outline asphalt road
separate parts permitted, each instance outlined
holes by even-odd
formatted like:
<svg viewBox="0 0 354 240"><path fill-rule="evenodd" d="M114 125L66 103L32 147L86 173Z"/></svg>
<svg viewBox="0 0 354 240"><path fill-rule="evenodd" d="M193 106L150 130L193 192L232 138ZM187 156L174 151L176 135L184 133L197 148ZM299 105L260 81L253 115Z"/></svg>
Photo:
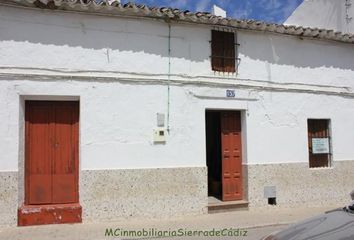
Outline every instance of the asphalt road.
<svg viewBox="0 0 354 240"><path fill-rule="evenodd" d="M273 232L282 230L283 229L287 227L283 225L284 226L280 226L266 227L260 228L248 229L248 236L245 238L243 239L250 240L257 240L263 238L263 237L268 235L272 233Z"/></svg>

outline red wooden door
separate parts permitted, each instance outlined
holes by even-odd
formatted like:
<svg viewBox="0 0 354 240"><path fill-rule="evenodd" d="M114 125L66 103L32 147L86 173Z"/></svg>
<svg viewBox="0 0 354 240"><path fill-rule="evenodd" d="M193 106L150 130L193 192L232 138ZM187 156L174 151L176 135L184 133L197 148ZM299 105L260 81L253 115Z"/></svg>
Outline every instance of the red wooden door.
<svg viewBox="0 0 354 240"><path fill-rule="evenodd" d="M221 143L222 147L221 151L222 157L222 201L242 200L242 156L241 133L241 121L240 112L232 111L228 112L221 112Z"/></svg>
<svg viewBox="0 0 354 240"><path fill-rule="evenodd" d="M79 106L78 102L60 101L26 101L26 112L25 117L26 125L25 129L26 133L26 166L25 179L26 183L25 196L25 203L29 205L38 204L54 204L73 203L78 202L78 166Z"/></svg>

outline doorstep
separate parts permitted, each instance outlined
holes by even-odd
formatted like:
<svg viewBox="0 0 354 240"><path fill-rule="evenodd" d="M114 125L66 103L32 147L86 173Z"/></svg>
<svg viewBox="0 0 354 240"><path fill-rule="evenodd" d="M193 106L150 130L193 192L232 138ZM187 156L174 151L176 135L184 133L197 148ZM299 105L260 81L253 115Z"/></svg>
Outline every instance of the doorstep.
<svg viewBox="0 0 354 240"><path fill-rule="evenodd" d="M71 204L61 204L39 205L25 205L21 206L18 210L18 226L24 226L37 225L50 224L73 223L82 223L82 206L78 203L73 203Z"/></svg>
<svg viewBox="0 0 354 240"><path fill-rule="evenodd" d="M248 208L249 202L245 200L229 201L222 201L214 197L209 196L208 199L208 213L215 213L231 211L248 210Z"/></svg>

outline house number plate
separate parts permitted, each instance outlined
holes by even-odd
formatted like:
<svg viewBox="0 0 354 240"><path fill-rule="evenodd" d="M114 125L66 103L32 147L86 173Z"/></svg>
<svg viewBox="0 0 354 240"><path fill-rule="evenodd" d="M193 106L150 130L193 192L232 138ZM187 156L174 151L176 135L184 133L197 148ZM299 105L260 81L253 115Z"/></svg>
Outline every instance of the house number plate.
<svg viewBox="0 0 354 240"><path fill-rule="evenodd" d="M226 97L230 98L234 98L235 96L235 90L226 90Z"/></svg>

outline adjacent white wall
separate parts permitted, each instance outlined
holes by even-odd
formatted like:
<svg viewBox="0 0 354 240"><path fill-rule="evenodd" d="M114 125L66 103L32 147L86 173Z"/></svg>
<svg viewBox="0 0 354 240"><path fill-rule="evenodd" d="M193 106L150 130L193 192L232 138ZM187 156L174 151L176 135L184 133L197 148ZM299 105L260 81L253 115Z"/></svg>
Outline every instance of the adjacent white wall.
<svg viewBox="0 0 354 240"><path fill-rule="evenodd" d="M290 25L304 26L308 27L321 28L333 30L345 33L354 33L354 0L304 0L302 4L295 10L285 22L285 24Z"/></svg>
<svg viewBox="0 0 354 240"><path fill-rule="evenodd" d="M354 50L353 45L322 41L301 40L293 37L238 31L239 50L241 59L238 75L216 74L210 70L210 27L172 24L171 49L171 130L165 145L156 145L152 143L153 130L156 126L156 113L167 113L168 27L164 22L127 19L39 10L30 10L0 7L0 118L2 122L0 126L0 171L17 170L23 147L21 124L23 107L20 99L39 96L71 96L80 98L80 163L82 169L180 167L187 166L205 166L205 109L237 109L245 111L247 133L244 144L247 148L245 160L248 164L272 163L307 162L307 118L330 118L332 123L334 160L354 160L354 150L352 146L354 123L354 99L350 96L354 83ZM225 89L236 89L236 99L225 99Z"/></svg>

